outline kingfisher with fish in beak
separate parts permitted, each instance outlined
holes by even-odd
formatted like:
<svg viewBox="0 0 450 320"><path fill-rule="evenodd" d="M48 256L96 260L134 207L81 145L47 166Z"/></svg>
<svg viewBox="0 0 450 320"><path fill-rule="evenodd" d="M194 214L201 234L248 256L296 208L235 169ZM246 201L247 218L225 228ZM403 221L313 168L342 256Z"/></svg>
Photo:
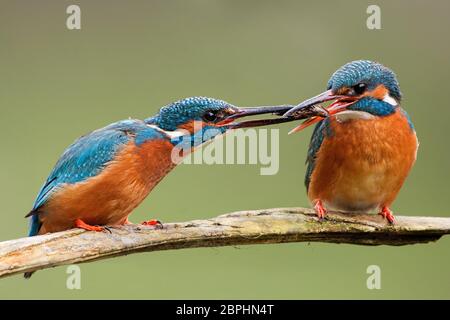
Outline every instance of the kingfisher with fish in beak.
<svg viewBox="0 0 450 320"><path fill-rule="evenodd" d="M291 119L281 117L240 121L244 117L267 114L281 115L293 107L293 105L240 108L221 100L204 97L191 97L170 104L164 107L154 116L144 120L125 120L119 121L85 135L78 139L64 151L39 192L32 209L26 216L31 218L29 236L60 231L76 227L92 231L103 231L105 227L127 224L129 215L146 197L150 192L178 163L172 157L174 148L182 147L185 155L196 147L232 129L255 127L291 121ZM321 108L316 106L308 106L298 111L304 119L311 116L322 116L327 113ZM161 223L156 220L150 220L143 223L147 225L157 225ZM188 141L190 149L186 152L186 141Z"/></svg>
<svg viewBox="0 0 450 320"><path fill-rule="evenodd" d="M175 102L161 108L155 116L143 120L133 119L119 121L80 137L64 151L40 190L31 210L26 216L30 218L29 236L33 236L70 229L76 227L91 231L109 230L108 227L129 224L128 216L147 196L152 190L179 162L173 160L174 149L181 148L184 157L200 145L232 129L256 127L291 121L294 119L279 117L293 107L292 105L240 108L222 100L205 97L190 97ZM317 106L308 106L299 111L299 117L305 119L312 116L325 116L327 111ZM276 114L275 118L238 121L244 117L261 115ZM146 225L163 227L160 221L153 219L141 223ZM30 278L33 272L26 272L24 278Z"/></svg>
<svg viewBox="0 0 450 320"><path fill-rule="evenodd" d="M378 63L366 60L358 60L346 64L337 70L330 78L326 91L301 103L283 115L287 118L295 118L298 112L309 106L318 105L328 101L333 102L326 108L329 117L313 116L291 131L292 134L316 123L311 139L306 161L307 165L305 180L308 196L319 218L324 218L327 210L335 210L347 212L365 212L376 211L391 223L394 223L394 216L390 208L402 186L416 159L418 144L415 130L410 118L400 106L402 96L396 76L392 70Z"/></svg>

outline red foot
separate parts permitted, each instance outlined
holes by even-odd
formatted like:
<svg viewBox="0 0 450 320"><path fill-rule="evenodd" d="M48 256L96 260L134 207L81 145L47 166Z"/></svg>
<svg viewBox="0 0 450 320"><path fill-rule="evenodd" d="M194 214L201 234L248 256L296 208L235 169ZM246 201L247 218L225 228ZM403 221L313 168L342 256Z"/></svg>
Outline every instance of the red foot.
<svg viewBox="0 0 450 320"><path fill-rule="evenodd" d="M394 224L395 220L394 216L392 212L388 207L384 206L379 214L380 215L384 218L387 219L390 224Z"/></svg>
<svg viewBox="0 0 450 320"><path fill-rule="evenodd" d="M318 217L320 220L324 219L327 211L326 210L321 200L316 200L314 206L314 208Z"/></svg>
<svg viewBox="0 0 450 320"><path fill-rule="evenodd" d="M158 228L163 228L163 224L158 220L152 220L154 219L146 221L145 221L141 223L142 225L151 226L156 226Z"/></svg>
<svg viewBox="0 0 450 320"><path fill-rule="evenodd" d="M75 227L90 231L94 231L99 232L103 231L106 229L103 227L97 226L93 226L86 223L80 219L76 219L74 223Z"/></svg>

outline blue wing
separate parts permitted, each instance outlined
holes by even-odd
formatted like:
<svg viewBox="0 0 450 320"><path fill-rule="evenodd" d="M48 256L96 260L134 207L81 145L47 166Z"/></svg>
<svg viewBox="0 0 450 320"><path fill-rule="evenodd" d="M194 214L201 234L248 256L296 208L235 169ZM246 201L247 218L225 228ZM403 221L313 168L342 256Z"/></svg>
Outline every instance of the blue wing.
<svg viewBox="0 0 450 320"><path fill-rule="evenodd" d="M71 184L83 181L100 173L105 166L112 160L119 150L135 136L140 129L145 128L146 125L137 120L125 120L113 124L98 130L94 131L87 135L81 137L65 150L53 169L39 193L34 203L33 210L35 210L42 206L59 185L67 183Z"/></svg>
<svg viewBox="0 0 450 320"><path fill-rule="evenodd" d="M315 127L311 139L308 151L306 160L307 168L305 176L305 185L308 191L310 182L311 176L315 166L316 156L322 144L325 137L332 135L332 131L330 126L329 119L321 120Z"/></svg>
<svg viewBox="0 0 450 320"><path fill-rule="evenodd" d="M110 125L101 129L94 131L87 135L81 137L66 149L56 164L40 191L33 205L33 209L28 216L32 215L30 230L30 235L36 234L39 229L39 220L37 214L38 210L62 184L71 184L83 181L100 173L122 148L126 144L135 137L137 133L143 129L148 128L144 123L138 120L125 120Z"/></svg>

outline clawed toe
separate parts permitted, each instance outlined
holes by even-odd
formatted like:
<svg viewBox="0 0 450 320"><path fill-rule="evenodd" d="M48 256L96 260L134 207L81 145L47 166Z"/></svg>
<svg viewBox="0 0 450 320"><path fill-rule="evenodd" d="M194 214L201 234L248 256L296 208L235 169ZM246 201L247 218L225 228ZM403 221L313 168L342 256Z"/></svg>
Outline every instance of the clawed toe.
<svg viewBox="0 0 450 320"><path fill-rule="evenodd" d="M314 205L314 209L319 220L319 221L323 221L325 218L326 212L327 212L321 200L316 200Z"/></svg>
<svg viewBox="0 0 450 320"><path fill-rule="evenodd" d="M153 226L157 229L163 229L163 223L162 225L161 221L157 220L147 220L149 221L145 221L140 224L148 226Z"/></svg>
<svg viewBox="0 0 450 320"><path fill-rule="evenodd" d="M390 224L394 224L395 222L395 218L391 210L387 207L383 207L380 213L379 211L379 213L383 218L387 219Z"/></svg>
<svg viewBox="0 0 450 320"><path fill-rule="evenodd" d="M75 227L83 229L89 231L101 232L108 228L107 227L90 225L86 223L82 220L80 219L76 219L74 223L74 225ZM110 230L107 231L111 232Z"/></svg>

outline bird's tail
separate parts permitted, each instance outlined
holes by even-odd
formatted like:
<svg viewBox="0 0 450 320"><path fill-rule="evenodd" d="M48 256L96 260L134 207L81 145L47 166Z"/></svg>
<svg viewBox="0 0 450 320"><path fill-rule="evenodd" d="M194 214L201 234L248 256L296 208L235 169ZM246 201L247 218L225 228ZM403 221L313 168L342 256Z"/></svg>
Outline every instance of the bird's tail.
<svg viewBox="0 0 450 320"><path fill-rule="evenodd" d="M39 218L39 214L38 210L32 210L25 216L26 218L30 217L29 230L28 236L33 236L37 235L41 226L41 223Z"/></svg>
<svg viewBox="0 0 450 320"><path fill-rule="evenodd" d="M34 236L38 234L41 226L41 223L39 217L38 210L33 210L31 211L26 216L26 217L30 217L30 221L29 232L28 236ZM24 273L24 277L25 279L29 279L35 271L31 271L33 272L26 272Z"/></svg>

